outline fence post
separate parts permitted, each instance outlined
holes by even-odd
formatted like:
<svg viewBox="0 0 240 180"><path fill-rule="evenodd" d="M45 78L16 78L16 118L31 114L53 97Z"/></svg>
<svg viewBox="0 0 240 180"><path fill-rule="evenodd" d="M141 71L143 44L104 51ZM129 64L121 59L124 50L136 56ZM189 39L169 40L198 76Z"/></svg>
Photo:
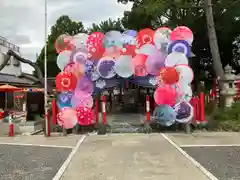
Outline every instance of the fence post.
<svg viewBox="0 0 240 180"><path fill-rule="evenodd" d="M13 115L12 112L9 112L9 137L13 137L14 135L14 123L12 121L13 116L12 118Z"/></svg>
<svg viewBox="0 0 240 180"><path fill-rule="evenodd" d="M56 100L54 97L52 100L52 124L55 125L57 124L57 107Z"/></svg>
<svg viewBox="0 0 240 180"><path fill-rule="evenodd" d="M146 121L150 122L151 119L150 114L150 97L148 94L146 97Z"/></svg>
<svg viewBox="0 0 240 180"><path fill-rule="evenodd" d="M202 91L199 96L199 111L200 109L199 115L199 119L201 123L205 121L205 109L204 98L204 94Z"/></svg>
<svg viewBox="0 0 240 180"><path fill-rule="evenodd" d="M102 124L105 125L107 124L106 108L106 96L103 95L102 98Z"/></svg>
<svg viewBox="0 0 240 180"><path fill-rule="evenodd" d="M96 96L95 105L95 116L96 124L99 124L99 101L98 96Z"/></svg>

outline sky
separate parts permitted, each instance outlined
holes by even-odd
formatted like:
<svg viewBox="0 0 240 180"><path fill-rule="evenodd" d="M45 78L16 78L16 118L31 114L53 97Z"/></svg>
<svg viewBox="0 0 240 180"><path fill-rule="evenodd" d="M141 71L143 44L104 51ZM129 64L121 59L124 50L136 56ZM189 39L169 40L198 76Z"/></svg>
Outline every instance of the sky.
<svg viewBox="0 0 240 180"><path fill-rule="evenodd" d="M35 61L36 59L36 54L39 53L44 44L44 0L0 0L0 36L6 37L9 41L19 46L20 47L21 55L25 58ZM47 0L48 8L48 30L53 25L54 25L58 17L62 15L66 15L70 16L73 20L78 21L82 21L85 27L89 27L93 23L99 23L110 18L115 19L122 17L125 10L130 10L132 5L131 4L125 5L117 3L117 0ZM27 73L31 73L33 69L29 66L23 63L22 67L23 71Z"/></svg>

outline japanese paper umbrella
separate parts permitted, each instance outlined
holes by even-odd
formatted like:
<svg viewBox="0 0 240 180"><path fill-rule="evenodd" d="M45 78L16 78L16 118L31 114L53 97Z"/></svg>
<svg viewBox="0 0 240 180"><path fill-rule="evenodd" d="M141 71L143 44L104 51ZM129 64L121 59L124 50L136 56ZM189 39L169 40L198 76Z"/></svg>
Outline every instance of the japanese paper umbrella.
<svg viewBox="0 0 240 180"><path fill-rule="evenodd" d="M163 44L168 44L170 41L170 35L172 31L170 31L172 30L166 27L161 27L159 28L155 31L154 37L154 41L155 45L157 48L157 49L161 50L159 49L163 50L162 49Z"/></svg>
<svg viewBox="0 0 240 180"><path fill-rule="evenodd" d="M137 54L132 60L134 65L135 71L136 72L134 72L136 76L146 76L148 74L146 69L146 65L147 55L141 54Z"/></svg>
<svg viewBox="0 0 240 180"><path fill-rule="evenodd" d="M168 53L177 52L183 53L184 54L188 57L192 56L191 55L191 48L188 42L184 40L177 40L172 42L171 42L168 47Z"/></svg>
<svg viewBox="0 0 240 180"><path fill-rule="evenodd" d="M146 69L148 73L152 75L156 75L158 74L160 69L164 67L165 67L164 60L165 62L166 55L164 55L164 54L160 52L156 52L156 53L147 57L146 64Z"/></svg>
<svg viewBox="0 0 240 180"><path fill-rule="evenodd" d="M84 74L85 72L85 68L84 64L82 64L75 62L76 63L72 62L68 64L67 64L64 69L64 72L73 73L77 78L77 79L81 78Z"/></svg>
<svg viewBox="0 0 240 180"><path fill-rule="evenodd" d="M172 107L168 105L167 105L163 104L165 105L160 105L156 107L153 113L154 120L158 123L164 126L170 126L175 123L176 119L176 113Z"/></svg>
<svg viewBox="0 0 240 180"><path fill-rule="evenodd" d="M177 116L176 114L176 121L180 123L188 123L192 120L194 113L194 112L193 108L191 104L187 102L182 102L178 103L173 107L175 112L176 112Z"/></svg>
<svg viewBox="0 0 240 180"><path fill-rule="evenodd" d="M86 50L85 52L83 49L77 49L73 50L70 59L71 57L71 61L80 63L81 64L86 63L84 62L88 59L88 55Z"/></svg>
<svg viewBox="0 0 240 180"><path fill-rule="evenodd" d="M94 114L91 108L83 107L79 107L75 110L77 111L78 123L79 124L83 126L85 126L90 125L94 123Z"/></svg>
<svg viewBox="0 0 240 180"><path fill-rule="evenodd" d="M171 41L180 40L184 40L186 41L191 45L193 41L193 33L188 27L184 26L179 26L177 27L172 31L170 35L170 39Z"/></svg>
<svg viewBox="0 0 240 180"><path fill-rule="evenodd" d="M155 90L154 95L154 99L156 103L157 104L159 105L164 104L168 105L173 106L176 102L177 93L175 89L170 86L166 85L159 87Z"/></svg>
<svg viewBox="0 0 240 180"><path fill-rule="evenodd" d="M67 129L73 128L77 123L77 114L76 110L70 107L66 107L62 109L61 110L58 114L57 117L58 124L63 127Z"/></svg>
<svg viewBox="0 0 240 180"><path fill-rule="evenodd" d="M154 32L152 29L148 28L144 29L143 29L139 31L136 38L138 47L140 47L144 45L145 44L154 44L153 40Z"/></svg>
<svg viewBox="0 0 240 180"><path fill-rule="evenodd" d="M100 32L95 32L91 33L88 37L88 41L87 39L86 45L88 50L89 56L92 59L100 59L102 56L105 50L104 45L103 47L103 42L104 34Z"/></svg>
<svg viewBox="0 0 240 180"><path fill-rule="evenodd" d="M115 69L116 73L121 77L127 78L132 76L134 73L134 66L132 61L132 57L130 56L125 55L121 55L117 60L116 58Z"/></svg>
<svg viewBox="0 0 240 180"><path fill-rule="evenodd" d="M184 84L180 85L180 87L182 92L181 97L180 95L177 99L177 102L183 102L181 101L189 102L192 98L193 93L192 90L191 86L187 84Z"/></svg>
<svg viewBox="0 0 240 180"><path fill-rule="evenodd" d="M68 35L63 34L59 36L56 40L54 44L54 46L56 50L57 53L59 53L63 51L68 50L70 51L76 47L72 44L72 39L73 39L72 37Z"/></svg>
<svg viewBox="0 0 240 180"><path fill-rule="evenodd" d="M124 48L121 49L121 55L131 55L133 58L136 54L135 49L136 51L136 45L132 45L126 44L125 43Z"/></svg>
<svg viewBox="0 0 240 180"><path fill-rule="evenodd" d="M189 65L179 64L181 65L177 65L175 68L176 70L179 74L179 83L180 85L189 84L193 81L194 75L193 71L192 71L191 67L187 66Z"/></svg>
<svg viewBox="0 0 240 180"><path fill-rule="evenodd" d="M165 84L169 84L169 85L177 83L179 80L179 74L176 70L175 68L171 67L166 67L164 73L162 75L162 79Z"/></svg>
<svg viewBox="0 0 240 180"><path fill-rule="evenodd" d="M115 67L115 60L114 60L110 58L104 59L106 58L101 58L103 59L100 59L97 65L97 70L99 75L104 78L109 79L115 76L116 74L115 69L114 65Z"/></svg>
<svg viewBox="0 0 240 180"><path fill-rule="evenodd" d="M76 86L76 90L82 91L88 94L92 94L93 92L94 86L92 82L88 77L84 76L83 77L79 79Z"/></svg>
<svg viewBox="0 0 240 180"><path fill-rule="evenodd" d="M72 95L73 97L73 92L70 91L68 92L59 93L57 97L57 104L59 109L61 109L65 107L72 107L71 103Z"/></svg>
<svg viewBox="0 0 240 180"><path fill-rule="evenodd" d="M59 91L63 91L61 92L67 91L71 91L75 90L77 83L77 78L73 73L69 72L60 72L56 77L56 90Z"/></svg>
<svg viewBox="0 0 240 180"><path fill-rule="evenodd" d="M137 31L133 30L127 30L123 32L123 35L128 35L129 36L136 37L137 35Z"/></svg>
<svg viewBox="0 0 240 180"><path fill-rule="evenodd" d="M74 108L81 107L79 106L85 107L92 108L93 104L93 99L91 95L91 94L86 93L82 91L76 90L78 91L75 91L73 96L71 100L72 107Z"/></svg>
<svg viewBox="0 0 240 180"><path fill-rule="evenodd" d="M57 65L60 70L63 71L65 67L69 62L70 64L70 62L72 51L64 50L66 51L63 51L58 55L57 60Z"/></svg>
<svg viewBox="0 0 240 180"><path fill-rule="evenodd" d="M105 48L116 47L116 46L122 48L123 46L122 38L122 34L118 31L110 31L106 33L104 39L103 38L103 43Z"/></svg>
<svg viewBox="0 0 240 180"><path fill-rule="evenodd" d="M154 45L150 44L146 44L142 45L139 49L136 49L136 53L139 54L149 55L153 55L157 53L158 51L156 47Z"/></svg>
<svg viewBox="0 0 240 180"><path fill-rule="evenodd" d="M83 33L80 33L76 34L74 37L73 35L73 39L72 41L76 48L79 49L77 48L87 49L86 44L86 43L88 39L88 36L90 35Z"/></svg>
<svg viewBox="0 0 240 180"><path fill-rule="evenodd" d="M165 66L168 67L173 67L180 64L184 64L188 65L188 60L186 56L184 56L186 55L180 52L173 52L171 53L166 57L165 62Z"/></svg>

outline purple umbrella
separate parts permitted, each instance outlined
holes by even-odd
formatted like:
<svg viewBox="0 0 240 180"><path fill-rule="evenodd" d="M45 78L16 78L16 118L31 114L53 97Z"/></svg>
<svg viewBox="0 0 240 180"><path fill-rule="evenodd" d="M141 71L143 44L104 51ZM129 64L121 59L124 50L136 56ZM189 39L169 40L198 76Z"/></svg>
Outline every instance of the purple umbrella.
<svg viewBox="0 0 240 180"><path fill-rule="evenodd" d="M101 77L108 79L109 79L115 76L116 75L115 68L115 61L113 60L100 60L97 66L97 70Z"/></svg>
<svg viewBox="0 0 240 180"><path fill-rule="evenodd" d="M148 56L146 63L146 68L149 74L153 75L157 75L160 71L161 68L165 67L165 63L164 63L166 56L166 55L160 52L158 52L152 55Z"/></svg>
<svg viewBox="0 0 240 180"><path fill-rule="evenodd" d="M83 77L79 79L77 83L76 90L86 92L84 93L92 94L93 92L94 87L92 81L90 81L88 77L84 76Z"/></svg>

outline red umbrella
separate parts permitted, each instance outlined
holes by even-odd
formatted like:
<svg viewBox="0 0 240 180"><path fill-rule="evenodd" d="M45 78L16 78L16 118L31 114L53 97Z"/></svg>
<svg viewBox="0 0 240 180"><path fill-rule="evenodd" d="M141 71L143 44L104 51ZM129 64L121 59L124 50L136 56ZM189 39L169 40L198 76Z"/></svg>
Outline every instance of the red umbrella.
<svg viewBox="0 0 240 180"><path fill-rule="evenodd" d="M0 91L3 92L10 92L19 91L22 89L20 88L6 84L5 85L1 85L0 87Z"/></svg>
<svg viewBox="0 0 240 180"><path fill-rule="evenodd" d="M6 84L1 86L0 85L0 90L1 92L5 92L5 108L7 108L7 93L10 92L21 91L22 89L17 87Z"/></svg>

